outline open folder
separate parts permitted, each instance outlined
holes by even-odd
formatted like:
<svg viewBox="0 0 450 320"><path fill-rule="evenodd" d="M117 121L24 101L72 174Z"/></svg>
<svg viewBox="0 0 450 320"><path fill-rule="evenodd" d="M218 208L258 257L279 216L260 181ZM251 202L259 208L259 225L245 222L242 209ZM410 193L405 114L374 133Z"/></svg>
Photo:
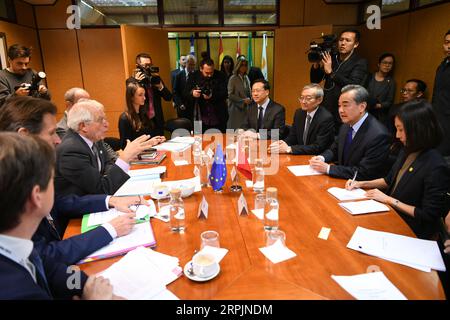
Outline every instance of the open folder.
<svg viewBox="0 0 450 320"><path fill-rule="evenodd" d="M146 223L136 224L133 229L128 235L116 238L108 245L98 250L79 262L78 264L81 264L101 259L103 259L121 255L141 246L148 247L152 247L156 246L156 242L152 228L150 222L144 222Z"/></svg>

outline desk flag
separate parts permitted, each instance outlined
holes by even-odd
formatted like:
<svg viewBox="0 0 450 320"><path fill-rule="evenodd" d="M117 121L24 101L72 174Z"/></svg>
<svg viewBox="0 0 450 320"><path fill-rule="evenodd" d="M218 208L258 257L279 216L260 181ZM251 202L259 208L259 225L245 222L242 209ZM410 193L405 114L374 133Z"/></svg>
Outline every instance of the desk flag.
<svg viewBox="0 0 450 320"><path fill-rule="evenodd" d="M214 160L211 169L210 178L209 176L210 182L210 183L214 191L217 191L221 189L225 183L227 176L227 172L225 160L222 149L220 144L218 144L216 148L216 153L215 151Z"/></svg>
<svg viewBox="0 0 450 320"><path fill-rule="evenodd" d="M239 145L237 145L238 158L238 162L237 167L238 171L242 173L247 179L252 180L252 173L251 168L246 157L245 156L245 150Z"/></svg>

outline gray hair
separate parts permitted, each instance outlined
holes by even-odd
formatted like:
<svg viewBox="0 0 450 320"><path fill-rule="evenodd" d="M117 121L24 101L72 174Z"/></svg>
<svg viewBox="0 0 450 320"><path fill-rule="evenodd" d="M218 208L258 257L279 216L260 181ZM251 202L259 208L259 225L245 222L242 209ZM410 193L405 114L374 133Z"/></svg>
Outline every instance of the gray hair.
<svg viewBox="0 0 450 320"><path fill-rule="evenodd" d="M79 99L80 93L85 93L89 95L89 94L85 89L77 87L75 87L66 91L64 95L64 100L73 104L75 104Z"/></svg>
<svg viewBox="0 0 450 320"><path fill-rule="evenodd" d="M72 107L68 113L67 122L68 127L74 131L78 132L80 123L84 123L91 122L95 121L96 114L100 111L104 111L104 106L96 100L83 99L78 102Z"/></svg>
<svg viewBox="0 0 450 320"><path fill-rule="evenodd" d="M360 104L364 102L367 103L369 97L369 93L368 92L363 86L359 85L350 84L343 87L341 91L341 94L351 91L353 91L354 92L353 97L354 101L358 104Z"/></svg>
<svg viewBox="0 0 450 320"><path fill-rule="evenodd" d="M318 84L314 83L312 83L303 87L302 91L305 90L311 89L315 89L315 97L318 98L323 98L324 94L323 88Z"/></svg>
<svg viewBox="0 0 450 320"><path fill-rule="evenodd" d="M193 63L197 63L197 60L195 56L190 54L186 56L186 62L188 62L192 60L193 61L195 62Z"/></svg>

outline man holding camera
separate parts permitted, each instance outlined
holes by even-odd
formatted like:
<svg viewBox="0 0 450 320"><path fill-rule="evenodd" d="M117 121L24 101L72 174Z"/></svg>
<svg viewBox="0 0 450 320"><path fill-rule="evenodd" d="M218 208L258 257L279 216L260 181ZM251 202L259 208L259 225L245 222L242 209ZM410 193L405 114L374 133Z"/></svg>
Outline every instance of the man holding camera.
<svg viewBox="0 0 450 320"><path fill-rule="evenodd" d="M146 111L142 112L149 118L152 127L150 133L151 136L160 136L164 135L164 117L161 102L161 97L166 101L170 101L172 98L172 93L167 88L159 75L159 68L153 65L151 56L145 53L141 53L136 56L136 68L134 72L134 75L126 80L126 86L131 82L138 82L145 90L145 104L141 107Z"/></svg>
<svg viewBox="0 0 450 320"><path fill-rule="evenodd" d="M12 96L30 96L38 97L50 100L50 95L47 88L42 83L42 79L45 78L45 73L41 72L37 73L28 67L31 59L32 49L18 44L8 47L8 57L9 67L0 71L0 108L8 98Z"/></svg>
<svg viewBox="0 0 450 320"><path fill-rule="evenodd" d="M200 70L196 70L190 75L185 88L184 94L186 107L191 113L188 118L192 118L196 121L202 121L202 131L204 132L209 129L217 129L225 134L228 117L228 108L226 100L228 95L227 88L227 81L224 73L214 69L214 63L212 59L208 58L201 61L200 66Z"/></svg>
<svg viewBox="0 0 450 320"><path fill-rule="evenodd" d="M348 84L363 85L367 76L367 61L357 55L354 51L359 46L360 35L359 31L352 29L347 29L340 33L338 44L338 53L336 54L325 51L322 54L322 60L319 62L313 62L310 73L310 79L312 83L319 83L325 79L323 106L334 116L335 122L335 129L337 133L342 123L338 111L338 100L341 93L341 89Z"/></svg>

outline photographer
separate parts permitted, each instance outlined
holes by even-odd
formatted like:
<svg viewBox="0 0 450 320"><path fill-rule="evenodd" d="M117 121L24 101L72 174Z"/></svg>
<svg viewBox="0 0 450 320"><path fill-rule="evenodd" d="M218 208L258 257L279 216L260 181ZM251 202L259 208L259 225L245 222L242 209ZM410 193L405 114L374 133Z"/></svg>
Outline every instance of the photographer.
<svg viewBox="0 0 450 320"><path fill-rule="evenodd" d="M214 69L214 62L210 59L203 59L200 64L200 70L194 71L188 80L184 93L186 109L191 111L192 114L188 117L194 119L194 121L202 121L202 128L203 132L212 128L218 129L225 134L228 117L228 109L226 101L227 97L227 81L224 73Z"/></svg>
<svg viewBox="0 0 450 320"><path fill-rule="evenodd" d="M32 49L18 44L15 44L8 48L8 57L9 67L0 71L0 108L8 98L12 96L30 96L38 97L50 100L50 95L47 88L41 83L43 81L39 78L37 73L28 67L31 59ZM40 72L39 74L43 74L45 78L45 74Z"/></svg>
<svg viewBox="0 0 450 320"><path fill-rule="evenodd" d="M145 103L142 107L142 113L150 120L149 123L151 136L160 136L164 135L164 117L161 102L161 97L166 101L170 101L172 98L172 93L167 88L159 75L159 68L153 65L150 55L145 53L141 53L136 56L136 68L134 71L134 75L126 80L126 86L130 83L139 83L145 90Z"/></svg>
<svg viewBox="0 0 450 320"><path fill-rule="evenodd" d="M342 122L338 112L338 100L343 87L350 84L360 85L364 85L367 75L367 61L357 55L354 51L359 45L360 35L359 31L352 29L345 29L339 36L337 52L328 52L326 49L322 54L322 60L313 62L310 73L310 79L312 83L319 83L325 79L324 90L324 97L323 104L334 117L335 121L335 129L337 133Z"/></svg>

